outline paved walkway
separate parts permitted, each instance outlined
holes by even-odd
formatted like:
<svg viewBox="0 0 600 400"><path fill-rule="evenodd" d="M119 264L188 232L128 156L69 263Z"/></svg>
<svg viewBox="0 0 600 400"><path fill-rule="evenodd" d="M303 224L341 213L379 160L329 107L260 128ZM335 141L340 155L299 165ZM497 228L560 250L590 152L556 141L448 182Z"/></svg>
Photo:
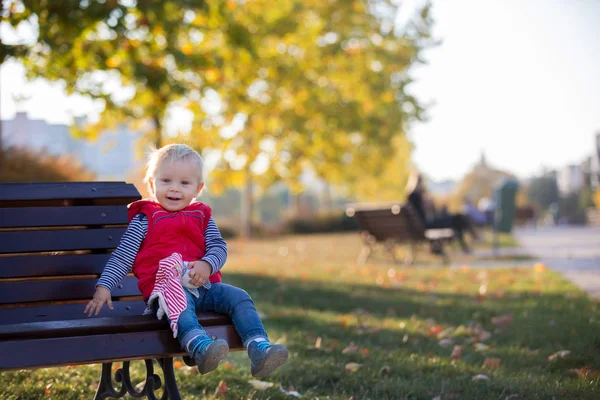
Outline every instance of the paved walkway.
<svg viewBox="0 0 600 400"><path fill-rule="evenodd" d="M592 297L600 299L600 227L544 227L537 229L517 229L515 233L524 251L538 258L549 267L559 272L575 284L583 289Z"/></svg>

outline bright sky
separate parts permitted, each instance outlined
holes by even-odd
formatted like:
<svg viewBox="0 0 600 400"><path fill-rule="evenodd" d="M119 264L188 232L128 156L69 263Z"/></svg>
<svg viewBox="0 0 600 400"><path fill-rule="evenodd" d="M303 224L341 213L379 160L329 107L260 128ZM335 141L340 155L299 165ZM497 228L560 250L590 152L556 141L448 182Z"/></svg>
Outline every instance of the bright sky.
<svg viewBox="0 0 600 400"><path fill-rule="evenodd" d="M443 40L442 45L430 51L427 56L429 64L419 70L413 92L424 100L437 103L430 110L431 121L414 127L410 133L416 147L413 159L421 169L435 179L461 177L478 160L483 149L489 163L523 177L540 172L542 167L555 168L582 161L585 156L592 153L595 132L600 132L600 0L433 0L434 35Z"/></svg>
<svg viewBox="0 0 600 400"><path fill-rule="evenodd" d="M444 42L426 54L429 64L415 71L416 82L411 91L426 103L432 102L429 121L412 127L411 137L416 147L414 159L418 166L433 179L460 178L479 158L483 149L490 164L524 177L540 172L542 167L555 168L571 163L578 163L592 151L595 132L600 131L600 0L433 0L434 35ZM75 110L92 109L92 102L80 97L66 98L59 85L42 82L27 84L21 66L7 62L0 70L0 115L3 119L12 118L16 110L12 95L25 93L31 98L21 106L33 117L56 123L70 123Z"/></svg>

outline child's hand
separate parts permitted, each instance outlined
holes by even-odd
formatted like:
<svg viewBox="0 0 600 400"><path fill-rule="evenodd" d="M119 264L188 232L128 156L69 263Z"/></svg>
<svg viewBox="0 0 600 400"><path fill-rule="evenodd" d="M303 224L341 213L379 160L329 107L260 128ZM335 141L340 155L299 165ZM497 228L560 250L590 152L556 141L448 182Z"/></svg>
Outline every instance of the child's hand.
<svg viewBox="0 0 600 400"><path fill-rule="evenodd" d="M203 285L209 279L212 272L212 267L208 262L204 261L195 261L193 262L189 262L188 267L189 271L190 281L193 285L198 287Z"/></svg>
<svg viewBox="0 0 600 400"><path fill-rule="evenodd" d="M91 317L92 315L97 316L101 310L105 303L107 304L109 309L113 311L113 308L110 291L106 288L102 286L97 286L96 291L94 295L92 300L88 303L84 310L84 314L88 314L88 317Z"/></svg>

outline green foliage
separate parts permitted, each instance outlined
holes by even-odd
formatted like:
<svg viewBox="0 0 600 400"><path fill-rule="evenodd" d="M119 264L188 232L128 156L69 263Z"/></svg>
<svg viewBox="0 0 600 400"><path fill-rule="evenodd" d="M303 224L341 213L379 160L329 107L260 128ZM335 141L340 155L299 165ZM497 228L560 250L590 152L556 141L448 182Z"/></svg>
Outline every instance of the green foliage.
<svg viewBox="0 0 600 400"><path fill-rule="evenodd" d="M221 149L222 162L214 172L215 180L225 187L231 185L242 186L249 173L254 173L253 182L264 187L282 179L296 195L304 190L298 178L308 168L331 184L355 194L368 197L389 187L388 182L380 176L388 171L391 159L396 163L394 183L400 187L406 173L410 148L404 136L409 121L421 118L423 110L418 101L406 93L406 88L410 83L409 68L417 62L421 50L430 43L427 7L403 32L392 28L397 6L382 2L368 4L358 1L278 1L278 7L272 7L268 0L249 2L233 11L234 17L253 33L251 40L256 55L250 63L245 52L230 53L225 66L220 71L223 80L215 89L224 103L223 110L196 123L194 132L200 143L206 143L207 137L218 138L218 135L206 135L205 130L218 131L237 119L243 127L236 132L230 132L225 142L211 144ZM258 167L258 161L269 166L263 171L252 171L251 166Z"/></svg>
<svg viewBox="0 0 600 400"><path fill-rule="evenodd" d="M56 157L40 152L9 147L3 150L3 163L0 169L0 182L54 182L77 181L90 181L95 179L94 174L86 169L75 159L71 157L65 156Z"/></svg>
<svg viewBox="0 0 600 400"><path fill-rule="evenodd" d="M431 45L429 5L425 5L405 27L395 27L395 16L399 5L387 2L292 0L240 2L217 2L164 0L131 2L118 0L49 2L45 0L23 0L9 5L3 14L14 28L23 22L39 28L35 46L4 46L2 57L20 56L29 76L63 81L68 92L86 94L104 101L106 108L99 123L78 133L92 135L125 120L151 131L150 141L160 146L162 129L170 106L184 106L195 115L191 138L198 149L218 149L224 158L215 171L216 191L232 186L240 187L254 174L253 182L265 188L275 181L284 180L296 194L302 191L298 177L308 167L332 184L368 197L390 185L373 178L384 174L392 159L396 159L394 183L403 183L410 146L398 142L404 137L409 121L423 118L423 108L407 91L411 66L419 62L421 51ZM239 132L222 137L220 130L236 119L241 122ZM258 172L249 169L258 160L269 167ZM114 91L117 86L127 89L125 96ZM366 177L373 181L365 185L362 179Z"/></svg>
<svg viewBox="0 0 600 400"><path fill-rule="evenodd" d="M223 63L222 49L235 52L243 50L248 54L252 54L247 38L251 34L231 17L231 8L237 3L231 2L178 1L172 0L142 1L124 1L118 0L96 1L67 0L62 1L24 0L12 3L3 13L7 20L14 28L23 23L38 29L37 42L24 50L22 46L3 46L2 60L9 56L19 56L26 68L28 77L63 81L68 93L79 93L103 100L106 107L99 124L88 126L82 134L93 135L124 121L135 123L150 122L152 134L150 140L160 147L163 123L169 106L199 97L207 82L212 83L211 76ZM115 92L115 86L127 89L126 94Z"/></svg>

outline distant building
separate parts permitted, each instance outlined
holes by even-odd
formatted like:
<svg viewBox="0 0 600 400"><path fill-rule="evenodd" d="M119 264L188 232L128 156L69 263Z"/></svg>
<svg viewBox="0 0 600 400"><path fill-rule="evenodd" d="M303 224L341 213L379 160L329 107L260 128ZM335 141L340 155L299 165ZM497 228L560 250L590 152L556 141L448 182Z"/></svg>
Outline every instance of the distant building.
<svg viewBox="0 0 600 400"><path fill-rule="evenodd" d="M68 126L63 124L50 124L43 120L30 119L26 112L17 112L13 120L2 120L3 147L11 146L47 152L55 156L68 155L80 161L84 167L95 173L98 179L124 179L142 165L142 161L136 155L136 143L142 133L130 131L123 126L115 131L107 131L102 133L97 140L91 141L78 139L72 136Z"/></svg>
<svg viewBox="0 0 600 400"><path fill-rule="evenodd" d="M559 193L563 196L578 192L583 188L584 182L584 174L580 165L569 165L564 167L557 170L557 174L556 176Z"/></svg>

